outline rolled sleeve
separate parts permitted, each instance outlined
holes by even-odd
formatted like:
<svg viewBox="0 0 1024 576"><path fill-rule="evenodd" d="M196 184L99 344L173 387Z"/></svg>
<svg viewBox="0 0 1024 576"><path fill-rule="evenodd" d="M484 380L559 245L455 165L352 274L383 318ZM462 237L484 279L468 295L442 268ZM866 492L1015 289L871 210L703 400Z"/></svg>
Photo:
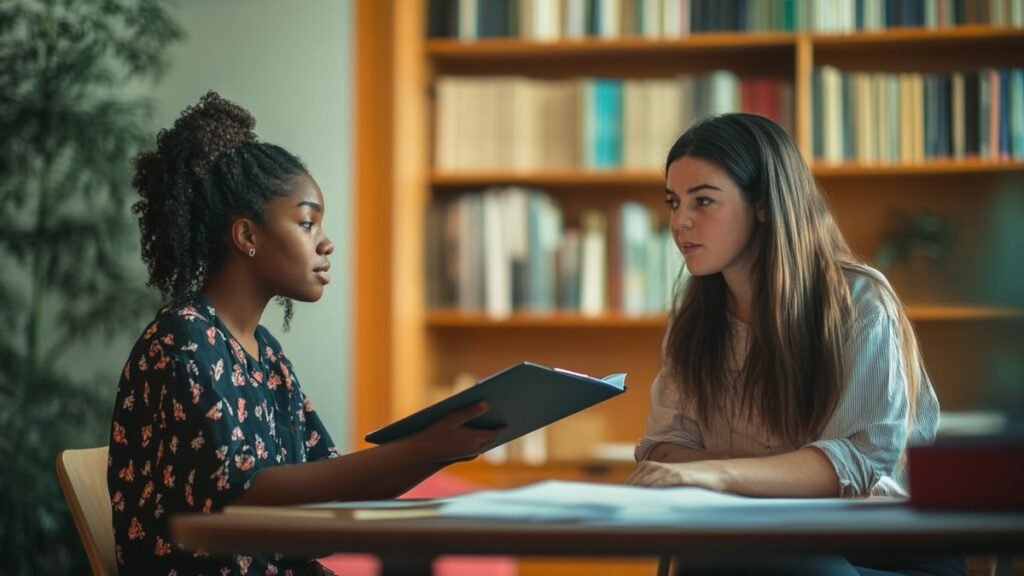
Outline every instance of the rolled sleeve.
<svg viewBox="0 0 1024 576"><path fill-rule="evenodd" d="M339 457L340 453L334 444L326 428L313 408L311 401L304 393L300 391L302 399L304 418L306 428L304 440L307 448L305 455L306 461L312 462L324 459Z"/></svg>
<svg viewBox="0 0 1024 576"><path fill-rule="evenodd" d="M896 322L892 315L883 312L859 319L853 329L846 356L848 378L844 394L819 440L808 445L822 451L834 467L840 483L842 496L847 497L875 494L900 495L905 493L895 477L900 458L907 441L907 420L908 414L907 387Z"/></svg>
<svg viewBox="0 0 1024 576"><path fill-rule="evenodd" d="M696 450L705 450L703 438L698 422L682 412L683 406L677 387L673 383L664 368L652 383L650 403L644 436L640 439L635 448L634 455L637 461L646 460L657 445L664 443L674 444Z"/></svg>

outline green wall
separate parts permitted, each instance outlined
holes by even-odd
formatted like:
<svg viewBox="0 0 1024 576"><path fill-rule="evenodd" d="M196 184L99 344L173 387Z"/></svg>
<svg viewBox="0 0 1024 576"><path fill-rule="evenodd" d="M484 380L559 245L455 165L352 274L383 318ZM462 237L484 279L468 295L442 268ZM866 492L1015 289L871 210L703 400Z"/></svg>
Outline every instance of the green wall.
<svg viewBox="0 0 1024 576"><path fill-rule="evenodd" d="M158 126L169 126L182 110L211 88L250 110L257 120L256 131L264 141L278 144L302 158L323 190L326 206L325 228L337 247L332 258L332 281L321 301L314 304L296 303L291 332L282 332L281 307L271 303L262 321L279 339L294 364L303 387L340 448L347 448L350 403L349 274L351 254L350 195L351 154L350 143L352 76L352 6L350 0L303 0L299 3L270 0L179 0L173 11L188 37L171 49L169 71L154 91Z"/></svg>

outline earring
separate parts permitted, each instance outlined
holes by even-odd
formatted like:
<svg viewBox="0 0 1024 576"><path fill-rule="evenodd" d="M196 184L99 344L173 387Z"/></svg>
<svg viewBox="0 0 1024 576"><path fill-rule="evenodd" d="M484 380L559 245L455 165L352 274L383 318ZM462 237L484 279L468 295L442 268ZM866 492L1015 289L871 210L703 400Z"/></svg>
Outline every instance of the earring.
<svg viewBox="0 0 1024 576"><path fill-rule="evenodd" d="M255 248L250 248L248 252L248 256L251 258L255 256L256 251Z"/></svg>

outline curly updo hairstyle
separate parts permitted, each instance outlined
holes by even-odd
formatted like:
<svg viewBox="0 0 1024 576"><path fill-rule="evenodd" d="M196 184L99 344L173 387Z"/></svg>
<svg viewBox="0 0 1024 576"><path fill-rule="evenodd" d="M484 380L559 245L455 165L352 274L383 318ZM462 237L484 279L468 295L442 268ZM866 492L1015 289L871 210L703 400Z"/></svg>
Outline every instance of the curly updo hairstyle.
<svg viewBox="0 0 1024 576"><path fill-rule="evenodd" d="M210 90L196 105L187 107L171 128L159 131L155 151L142 152L133 159L135 173L132 184L142 198L131 207L139 222L142 257L148 268L148 284L157 288L174 303L182 303L195 295L223 262L230 248L227 235L232 217L247 217L258 223L265 222L264 206L270 200L290 194L293 178L309 173L299 159L279 146L259 141L254 131L255 119L247 110ZM291 301L285 300L286 326L291 316Z"/></svg>

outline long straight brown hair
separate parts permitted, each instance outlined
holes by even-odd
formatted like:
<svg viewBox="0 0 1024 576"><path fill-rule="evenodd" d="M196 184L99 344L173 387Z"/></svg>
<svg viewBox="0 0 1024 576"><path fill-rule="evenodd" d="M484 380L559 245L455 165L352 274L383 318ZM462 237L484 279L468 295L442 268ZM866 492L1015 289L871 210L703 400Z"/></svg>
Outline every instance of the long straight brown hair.
<svg viewBox="0 0 1024 576"><path fill-rule="evenodd" d="M917 342L910 322L892 289L856 259L834 221L812 175L791 137L776 123L758 115L738 113L710 117L695 124L676 141L668 154L666 169L683 156L705 159L724 169L741 190L745 200L764 212L765 222L755 221L753 237L752 293L754 297L750 330L750 346L742 372L744 383L740 409L758 414L770 433L797 447L818 438L839 403L844 387L844 339L853 323L853 307L844 269L861 270L892 298L897 312L909 404L908 433L912 424L919 381ZM728 290L722 273L690 278L673 308L666 348L670 366L682 388L683 397L695 402L697 417L705 428L712 421L711 414L728 393L725 369L731 350L726 303Z"/></svg>

